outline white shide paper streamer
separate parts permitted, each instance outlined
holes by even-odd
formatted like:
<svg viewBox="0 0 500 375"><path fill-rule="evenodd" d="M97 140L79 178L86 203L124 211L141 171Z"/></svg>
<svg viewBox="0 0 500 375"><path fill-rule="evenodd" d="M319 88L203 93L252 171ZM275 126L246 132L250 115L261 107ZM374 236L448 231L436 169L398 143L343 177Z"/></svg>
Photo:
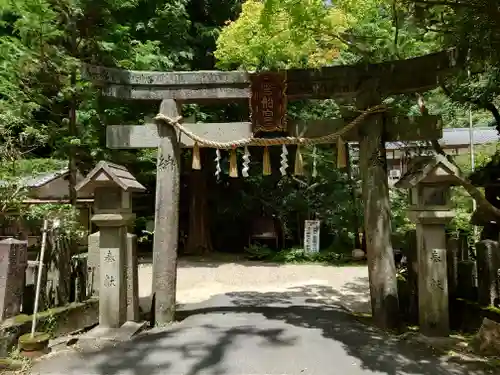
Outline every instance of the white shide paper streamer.
<svg viewBox="0 0 500 375"><path fill-rule="evenodd" d="M216 164L215 177L216 175L217 180L220 178L221 170L220 162L221 158L220 150L218 149L216 149L216 156L214 160Z"/></svg>
<svg viewBox="0 0 500 375"><path fill-rule="evenodd" d="M249 177L249 172L248 174L249 169L250 159L250 154L247 147L245 146L244 150L244 154L242 158L243 160L242 166L242 170L241 172L243 177Z"/></svg>
<svg viewBox="0 0 500 375"><path fill-rule="evenodd" d="M285 145L282 145L281 160L281 165L280 169L279 169L283 177L284 176L286 175L286 169L288 168L287 157L288 153L287 149Z"/></svg>

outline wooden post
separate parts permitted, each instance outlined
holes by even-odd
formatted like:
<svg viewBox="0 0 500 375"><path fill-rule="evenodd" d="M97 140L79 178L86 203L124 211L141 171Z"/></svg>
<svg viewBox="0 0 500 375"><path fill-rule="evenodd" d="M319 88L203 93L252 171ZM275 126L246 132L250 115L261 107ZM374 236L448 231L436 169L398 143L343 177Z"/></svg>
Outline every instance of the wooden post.
<svg viewBox="0 0 500 375"><path fill-rule="evenodd" d="M388 180L385 156L385 148L383 136L383 114L373 114L359 127L360 135L360 150L359 154L360 172L362 179L362 191L364 203L364 223L365 227L370 286L371 303L373 318L376 325L381 328L398 328L399 306L397 287L396 269L391 241L391 222ZM378 98L367 90L368 97L359 98L358 105L365 108L378 102Z"/></svg>
<svg viewBox="0 0 500 375"><path fill-rule="evenodd" d="M448 292L451 302L456 298L457 288L457 267L459 256L459 245L458 240L454 238L450 238L447 242L447 268L448 288Z"/></svg>
<svg viewBox="0 0 500 375"><path fill-rule="evenodd" d="M153 250L153 285L155 326L163 326L173 321L175 316L176 294L177 262L179 210L180 185L180 147L175 129L168 124L158 123L159 145L158 149L155 212L155 228ZM180 110L175 100L163 100L159 112L174 119L180 114Z"/></svg>

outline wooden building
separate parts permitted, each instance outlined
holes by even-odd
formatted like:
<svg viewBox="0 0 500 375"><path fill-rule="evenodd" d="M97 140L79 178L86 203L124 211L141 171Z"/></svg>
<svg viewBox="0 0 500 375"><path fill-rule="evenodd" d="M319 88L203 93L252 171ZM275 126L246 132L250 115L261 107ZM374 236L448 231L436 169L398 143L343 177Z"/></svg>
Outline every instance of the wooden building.
<svg viewBox="0 0 500 375"><path fill-rule="evenodd" d="M35 176L23 177L18 180L18 184L27 189L27 198L22 202L26 205L55 204L65 204L69 203L69 188L68 184L69 172L67 168L61 170L53 171L41 174ZM11 237L28 240L28 245L31 246L35 245L40 241L41 237L40 233L41 225L30 225L24 221L15 219L16 213L10 213L4 217L0 217L0 240ZM91 226L90 220L93 197L79 194L77 204L80 215L80 219L82 226L90 232ZM83 179L82 175L77 173L77 183ZM8 182L0 181L0 185Z"/></svg>

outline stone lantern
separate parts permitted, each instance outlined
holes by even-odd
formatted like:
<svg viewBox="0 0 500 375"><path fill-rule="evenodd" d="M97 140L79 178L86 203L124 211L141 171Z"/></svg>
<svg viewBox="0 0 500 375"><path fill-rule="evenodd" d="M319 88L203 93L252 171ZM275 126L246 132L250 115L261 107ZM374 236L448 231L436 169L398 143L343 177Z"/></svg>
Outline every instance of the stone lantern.
<svg viewBox="0 0 500 375"><path fill-rule="evenodd" d="M410 208L409 217L416 224L417 244L418 274L419 321L422 333L431 336L447 336L449 332L448 283L447 276L447 256L445 226L455 215L451 208L450 201L450 187L458 183L458 168L445 157L441 155L436 155L429 157L423 157L415 159L408 170L394 186L398 188L406 188L410 190Z"/></svg>
<svg viewBox="0 0 500 375"><path fill-rule="evenodd" d="M125 167L102 161L75 187L77 191L94 195L94 214L91 220L99 227L100 280L99 309L99 326L103 328L120 328L127 319L127 296L127 279L126 272L128 267L127 256L127 227L133 223L135 216L132 212L132 192L142 192L146 190L130 173Z"/></svg>

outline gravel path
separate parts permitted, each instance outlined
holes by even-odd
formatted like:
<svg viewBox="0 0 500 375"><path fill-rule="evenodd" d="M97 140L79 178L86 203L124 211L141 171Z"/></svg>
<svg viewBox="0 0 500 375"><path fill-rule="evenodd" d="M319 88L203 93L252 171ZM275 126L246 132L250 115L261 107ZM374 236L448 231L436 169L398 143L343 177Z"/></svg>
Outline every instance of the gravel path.
<svg viewBox="0 0 500 375"><path fill-rule="evenodd" d="M336 267L310 264L284 265L278 264L246 261L226 263L227 262L194 261L180 259L178 270L177 299L180 304L197 303L206 300L215 295L231 292L260 291L258 292L280 291L290 288L309 285L322 286L321 297L335 303L341 300L344 306L359 312L369 312L369 292L367 267L357 266ZM150 300L152 280L152 264L141 264L139 268L139 293L141 300L141 308L146 309L150 304Z"/></svg>

